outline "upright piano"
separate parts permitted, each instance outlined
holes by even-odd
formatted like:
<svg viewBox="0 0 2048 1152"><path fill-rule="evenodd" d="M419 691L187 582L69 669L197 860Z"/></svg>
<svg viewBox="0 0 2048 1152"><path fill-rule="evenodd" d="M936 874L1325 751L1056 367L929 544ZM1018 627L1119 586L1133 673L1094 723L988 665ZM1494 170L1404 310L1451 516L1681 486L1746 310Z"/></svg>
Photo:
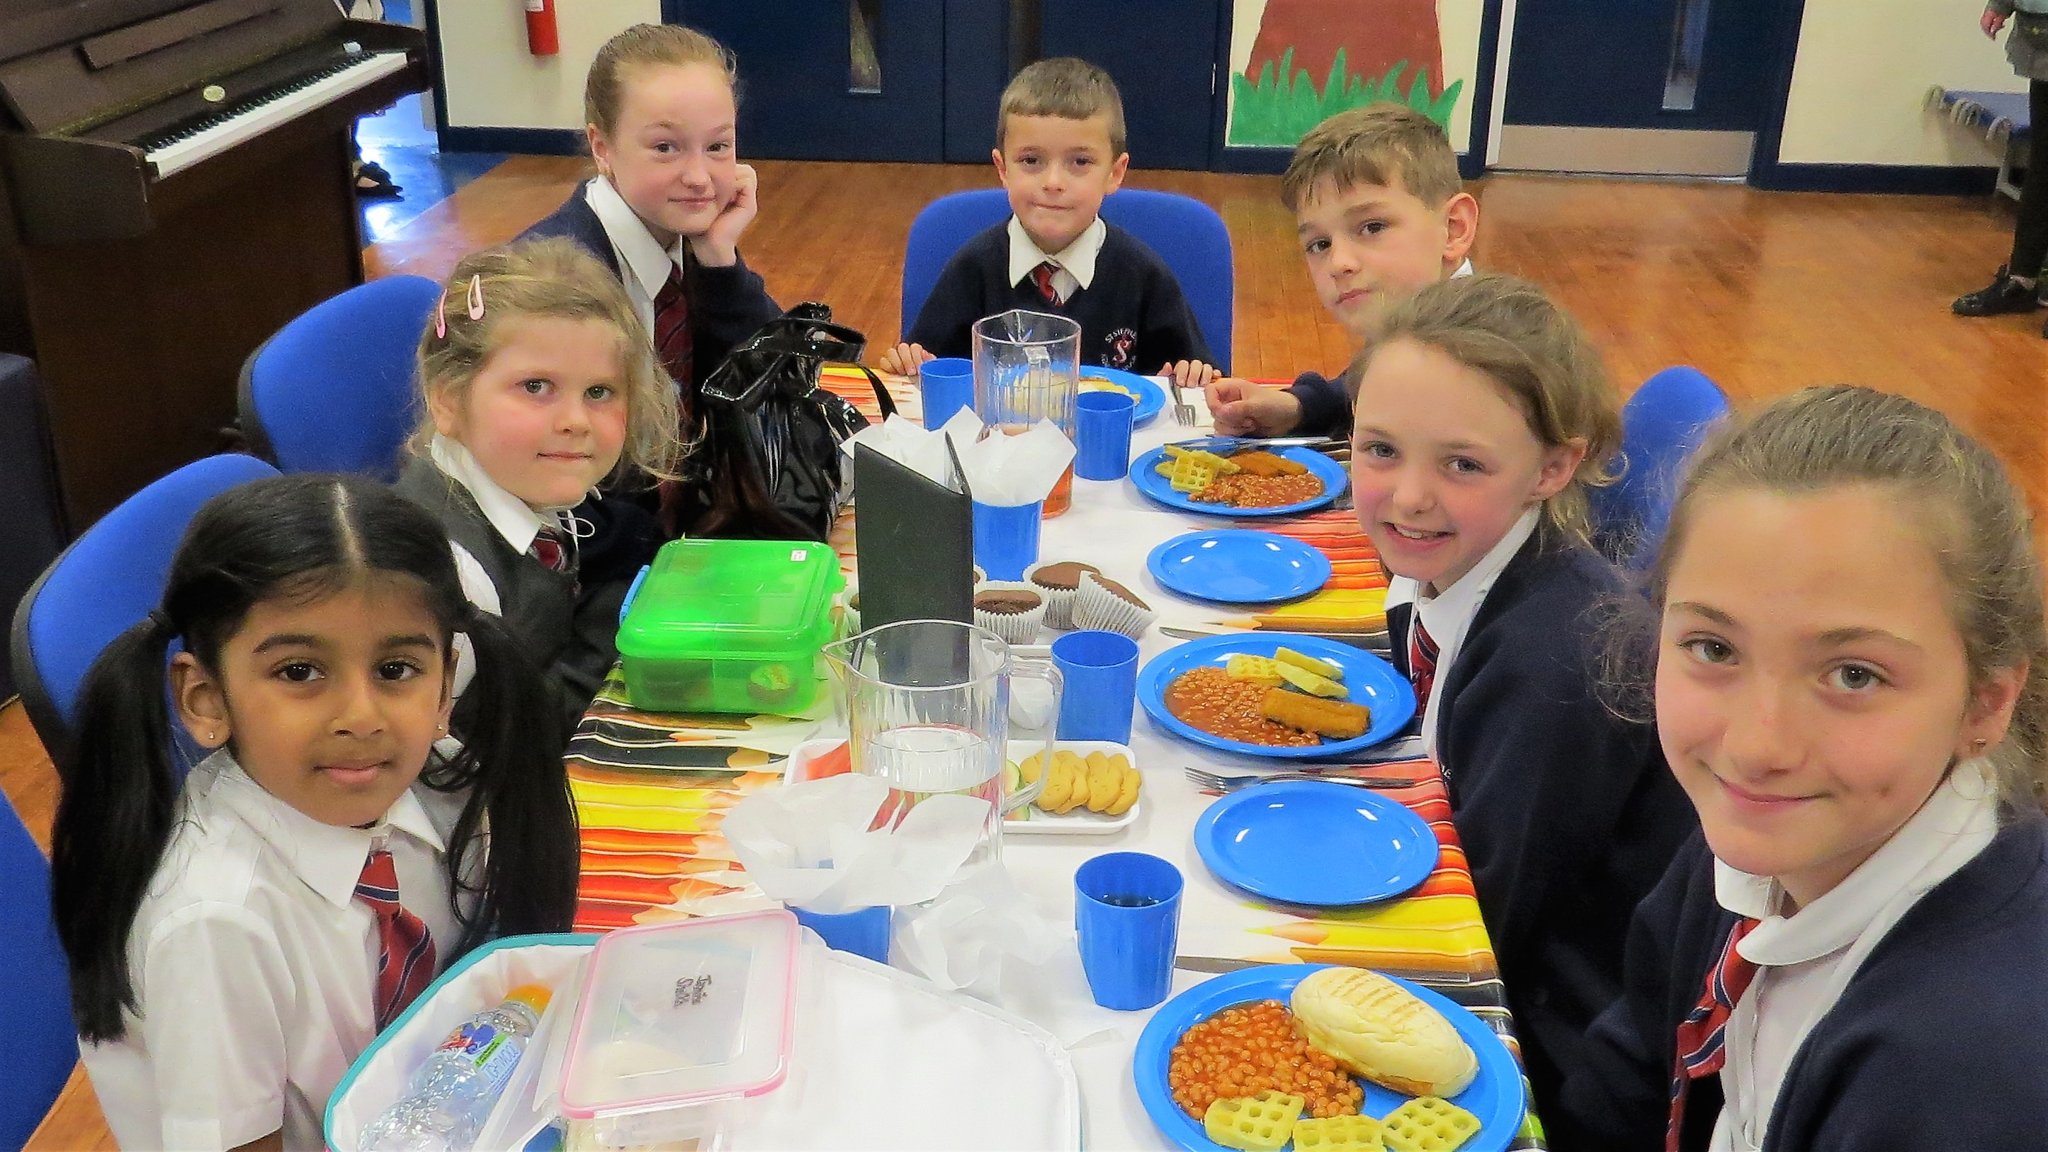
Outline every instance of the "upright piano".
<svg viewBox="0 0 2048 1152"><path fill-rule="evenodd" d="M244 358L277 328L312 305L363 280L362 241L350 162L351 122L429 84L425 37L413 28L345 19L333 0L0 0L0 350L33 358L47 387L52 437L70 530L75 533L132 492L183 463L218 450L235 415L237 377Z"/></svg>

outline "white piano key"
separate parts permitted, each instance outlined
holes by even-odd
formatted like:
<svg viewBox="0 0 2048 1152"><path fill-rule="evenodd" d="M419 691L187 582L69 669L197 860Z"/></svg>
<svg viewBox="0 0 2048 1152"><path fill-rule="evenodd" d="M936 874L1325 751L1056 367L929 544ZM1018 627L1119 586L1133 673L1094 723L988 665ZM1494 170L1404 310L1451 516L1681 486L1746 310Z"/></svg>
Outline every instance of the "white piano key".
<svg viewBox="0 0 2048 1152"><path fill-rule="evenodd" d="M305 113L405 68L408 60L404 52L375 53L334 74L260 104L246 108L228 120L145 153L161 180L292 120Z"/></svg>

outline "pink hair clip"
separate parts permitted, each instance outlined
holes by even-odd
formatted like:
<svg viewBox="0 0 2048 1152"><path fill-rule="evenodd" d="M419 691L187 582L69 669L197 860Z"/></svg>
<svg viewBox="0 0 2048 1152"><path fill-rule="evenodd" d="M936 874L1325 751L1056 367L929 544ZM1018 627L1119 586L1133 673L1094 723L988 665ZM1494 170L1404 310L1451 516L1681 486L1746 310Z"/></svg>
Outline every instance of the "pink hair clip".
<svg viewBox="0 0 2048 1152"><path fill-rule="evenodd" d="M468 315L471 320L481 320L485 314L485 309L480 274L474 274L469 284L467 305L468 309Z"/></svg>

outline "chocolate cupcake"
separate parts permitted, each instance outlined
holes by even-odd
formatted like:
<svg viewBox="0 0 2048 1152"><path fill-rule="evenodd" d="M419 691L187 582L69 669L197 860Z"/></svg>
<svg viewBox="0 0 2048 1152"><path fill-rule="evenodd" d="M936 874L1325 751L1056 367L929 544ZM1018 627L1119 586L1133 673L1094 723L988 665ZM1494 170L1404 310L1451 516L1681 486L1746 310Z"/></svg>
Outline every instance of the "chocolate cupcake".
<svg viewBox="0 0 2048 1152"><path fill-rule="evenodd" d="M1028 584L1017 582L989 582L978 586L973 599L973 617L976 625L993 632L1012 644L1035 644L1046 607L1046 597Z"/></svg>
<svg viewBox="0 0 2048 1152"><path fill-rule="evenodd" d="M1121 584L1091 572L1082 574L1072 609L1072 617L1075 627L1081 629L1097 629L1117 632L1135 639L1140 638L1157 615L1141 598Z"/></svg>
<svg viewBox="0 0 2048 1152"><path fill-rule="evenodd" d="M1069 561L1055 561L1035 565L1025 572L1026 582L1045 596L1046 602L1045 623L1059 629L1073 629L1073 607L1082 576L1089 574L1100 574L1100 569L1084 563Z"/></svg>

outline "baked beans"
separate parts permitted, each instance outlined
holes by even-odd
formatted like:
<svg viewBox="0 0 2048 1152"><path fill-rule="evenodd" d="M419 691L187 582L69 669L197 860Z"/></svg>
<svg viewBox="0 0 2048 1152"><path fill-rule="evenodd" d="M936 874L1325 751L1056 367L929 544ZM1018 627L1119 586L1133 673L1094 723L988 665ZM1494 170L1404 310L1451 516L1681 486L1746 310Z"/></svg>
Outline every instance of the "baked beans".
<svg viewBox="0 0 2048 1152"><path fill-rule="evenodd" d="M1176 1043L1169 1057L1168 1083L1174 1102L1199 1122L1213 1100L1249 1097L1269 1089L1305 1097L1304 1117L1324 1118L1358 1113L1364 1090L1326 1054L1311 1047L1291 1012L1276 999L1232 1007L1191 1027Z"/></svg>
<svg viewBox="0 0 2048 1152"><path fill-rule="evenodd" d="M1221 503L1243 508L1274 507L1303 502L1320 496L1325 490L1324 482L1314 474L1262 476L1242 472L1218 477L1189 498L1196 502Z"/></svg>
<svg viewBox="0 0 2048 1152"><path fill-rule="evenodd" d="M1203 665L1176 678L1167 688L1164 702L1170 714L1191 726L1224 738L1257 745L1306 747L1323 743L1320 737L1265 718L1261 705L1269 686L1249 681L1231 679L1222 667Z"/></svg>

